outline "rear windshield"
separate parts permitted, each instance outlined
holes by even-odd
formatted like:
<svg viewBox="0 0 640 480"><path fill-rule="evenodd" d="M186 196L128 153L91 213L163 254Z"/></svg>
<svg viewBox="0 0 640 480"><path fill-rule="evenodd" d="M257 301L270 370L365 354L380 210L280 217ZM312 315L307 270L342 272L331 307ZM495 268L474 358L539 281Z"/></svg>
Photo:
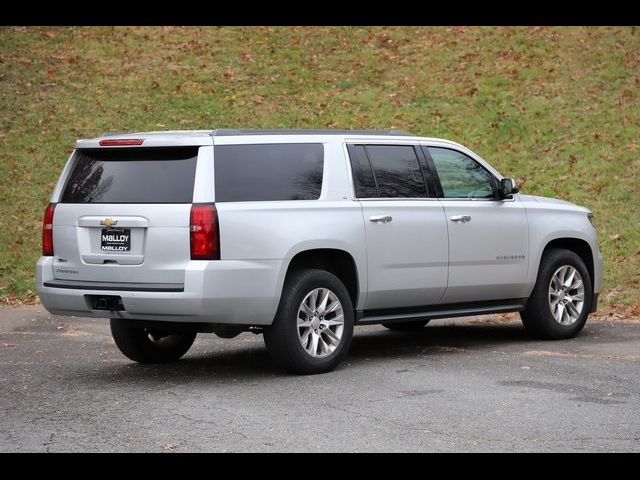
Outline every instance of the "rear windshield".
<svg viewBox="0 0 640 480"><path fill-rule="evenodd" d="M65 187L61 203L192 203L198 147L178 147L176 148L133 148L111 149L80 149L76 150L74 167Z"/></svg>
<svg viewBox="0 0 640 480"><path fill-rule="evenodd" d="M251 145L222 145L214 147L215 179L215 202L295 200L314 200L319 198L322 186L324 158L324 149L322 144L255 144Z"/></svg>

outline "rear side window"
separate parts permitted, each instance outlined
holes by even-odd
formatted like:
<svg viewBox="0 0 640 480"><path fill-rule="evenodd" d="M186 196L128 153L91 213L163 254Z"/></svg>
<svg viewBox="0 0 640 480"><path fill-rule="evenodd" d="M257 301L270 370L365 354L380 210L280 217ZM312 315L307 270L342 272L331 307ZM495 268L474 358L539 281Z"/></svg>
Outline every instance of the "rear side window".
<svg viewBox="0 0 640 480"><path fill-rule="evenodd" d="M215 179L215 202L264 201L293 200L315 200L319 198L322 186L324 159L324 148L322 144L259 144L255 145L219 145L214 147Z"/></svg>
<svg viewBox="0 0 640 480"><path fill-rule="evenodd" d="M410 145L366 145L362 146L350 145L349 151L356 190L357 198L422 198L428 196L425 182L414 147Z"/></svg>
<svg viewBox="0 0 640 480"><path fill-rule="evenodd" d="M379 196L372 169L367 157L364 146L360 145L348 145L348 149L356 193L357 198L377 198Z"/></svg>
<svg viewBox="0 0 640 480"><path fill-rule="evenodd" d="M173 148L76 149L74 167L64 189L61 200L62 203L192 203L198 147L181 147Z"/></svg>

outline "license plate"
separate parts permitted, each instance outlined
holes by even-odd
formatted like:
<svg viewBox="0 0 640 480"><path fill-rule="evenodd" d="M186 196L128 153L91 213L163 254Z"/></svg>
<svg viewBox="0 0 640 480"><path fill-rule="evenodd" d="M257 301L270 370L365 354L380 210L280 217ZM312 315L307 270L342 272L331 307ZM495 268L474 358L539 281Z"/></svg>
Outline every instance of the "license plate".
<svg viewBox="0 0 640 480"><path fill-rule="evenodd" d="M102 229L101 234L101 250L104 251L117 252L130 251L131 239L130 229Z"/></svg>

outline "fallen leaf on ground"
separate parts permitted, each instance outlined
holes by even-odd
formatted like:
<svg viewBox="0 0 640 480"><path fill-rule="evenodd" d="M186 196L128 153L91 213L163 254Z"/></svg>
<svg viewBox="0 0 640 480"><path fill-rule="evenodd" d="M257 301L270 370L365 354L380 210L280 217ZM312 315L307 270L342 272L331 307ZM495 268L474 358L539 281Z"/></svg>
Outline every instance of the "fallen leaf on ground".
<svg viewBox="0 0 640 480"><path fill-rule="evenodd" d="M81 330L71 329L69 329L69 330L63 333L63 335L68 336L78 337L79 336L86 336L90 335L89 333Z"/></svg>

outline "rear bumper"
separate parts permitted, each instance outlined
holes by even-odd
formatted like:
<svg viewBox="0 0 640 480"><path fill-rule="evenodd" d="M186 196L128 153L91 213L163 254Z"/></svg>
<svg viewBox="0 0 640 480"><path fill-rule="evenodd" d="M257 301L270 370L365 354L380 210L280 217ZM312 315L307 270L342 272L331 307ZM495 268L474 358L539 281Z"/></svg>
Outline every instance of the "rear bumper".
<svg viewBox="0 0 640 480"><path fill-rule="evenodd" d="M67 280L56 280L43 282L43 286L46 287L81 290L117 291L162 292L184 292L184 284L150 283L128 283L98 282L78 282Z"/></svg>
<svg viewBox="0 0 640 480"><path fill-rule="evenodd" d="M61 281L53 278L53 257L42 257L36 265L36 283L42 305L52 314L104 318L115 317L142 320L151 320L173 322L189 322L252 325L269 325L273 321L279 296L281 260L238 261L234 260L204 261L190 261L185 271L185 277L182 289L173 284L119 284L108 284L97 282ZM90 299L92 295L116 295L122 297L123 311L92 310Z"/></svg>

